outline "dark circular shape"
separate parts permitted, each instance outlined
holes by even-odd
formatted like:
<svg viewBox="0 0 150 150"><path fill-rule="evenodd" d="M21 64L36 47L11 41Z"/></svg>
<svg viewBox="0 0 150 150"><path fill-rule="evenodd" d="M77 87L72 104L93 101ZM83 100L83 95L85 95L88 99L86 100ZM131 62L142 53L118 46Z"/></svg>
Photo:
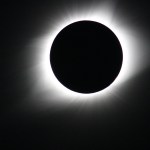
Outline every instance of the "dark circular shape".
<svg viewBox="0 0 150 150"><path fill-rule="evenodd" d="M123 55L121 46L119 41L115 34L107 27L97 22L89 21L80 21L71 24L62 29L56 37L53 42L50 53L50 61L52 69L56 77L64 86L73 91L80 93L92 93L97 92L106 88L115 80L119 73L122 65Z"/></svg>

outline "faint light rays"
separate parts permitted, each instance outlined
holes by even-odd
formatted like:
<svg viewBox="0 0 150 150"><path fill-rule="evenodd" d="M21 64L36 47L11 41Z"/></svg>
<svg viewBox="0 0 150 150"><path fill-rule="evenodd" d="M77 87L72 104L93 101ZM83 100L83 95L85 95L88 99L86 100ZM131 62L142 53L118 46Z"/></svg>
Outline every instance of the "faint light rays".
<svg viewBox="0 0 150 150"><path fill-rule="evenodd" d="M46 34L41 35L38 39L31 43L35 47L37 48L37 55L33 54L31 61L36 65L35 69L35 73L32 77L37 79L37 84L35 88L36 93L41 92L43 98L48 102L57 104L70 103L82 103L89 102L89 103L100 100L108 100L112 96L116 89L120 90L119 87L127 81L132 77L133 77L141 70L144 65L143 54L142 56L143 51L141 51L143 40L139 41L138 36L141 33L131 27L126 25L120 24L123 19L118 21L117 16L120 20L120 18L117 13L113 21L114 14L114 7L111 6L111 3L106 3L101 3L98 7L98 5L91 7L92 6L87 6L83 8L79 7L77 12L77 8L69 9L69 13L62 12L61 16L55 16L56 18L50 27L47 24ZM121 70L118 76L114 82L110 86L103 90L99 92L92 94L82 94L71 91L62 85L56 78L53 73L51 68L49 59L50 49L53 41L57 34L67 25L80 20L89 20L99 22L103 24L109 28L115 33L119 40L121 44L123 52L123 62Z"/></svg>

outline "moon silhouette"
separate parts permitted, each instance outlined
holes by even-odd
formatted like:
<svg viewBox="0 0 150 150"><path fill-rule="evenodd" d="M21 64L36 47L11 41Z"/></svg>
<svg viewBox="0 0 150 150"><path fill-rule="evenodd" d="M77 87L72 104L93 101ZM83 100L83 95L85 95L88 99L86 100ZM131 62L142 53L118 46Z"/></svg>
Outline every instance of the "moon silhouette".
<svg viewBox="0 0 150 150"><path fill-rule="evenodd" d="M123 55L121 45L118 39L114 33L110 29L104 25L100 23L92 21L81 21L70 24L61 30L55 38L52 44L50 52L50 63L54 74L60 83L69 89L75 92L82 93L94 93L103 90L112 84L118 75L121 69L123 59Z"/></svg>

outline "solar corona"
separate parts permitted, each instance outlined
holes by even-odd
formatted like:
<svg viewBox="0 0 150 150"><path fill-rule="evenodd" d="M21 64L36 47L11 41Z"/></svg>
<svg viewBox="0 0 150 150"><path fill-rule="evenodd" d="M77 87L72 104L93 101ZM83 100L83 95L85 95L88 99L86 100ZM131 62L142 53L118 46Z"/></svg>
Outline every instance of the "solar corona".
<svg viewBox="0 0 150 150"><path fill-rule="evenodd" d="M36 49L36 55L32 56L31 61L37 66L34 70L34 79L38 82L34 90L37 92L42 92L42 98L51 103L58 105L70 103L90 102L108 100L114 95L117 95L121 90L120 86L128 85L128 81L139 73L144 67L145 62L141 48L144 41L138 38L140 33L133 25L129 25L124 22L124 18L115 13L112 5L107 3L104 3L100 5L80 7L76 11L75 7L72 9L68 9L69 13L67 13L64 9L61 14L54 15L53 21L48 22L46 19L45 26L45 34L40 35L32 44ZM115 18L112 14L116 15Z"/></svg>

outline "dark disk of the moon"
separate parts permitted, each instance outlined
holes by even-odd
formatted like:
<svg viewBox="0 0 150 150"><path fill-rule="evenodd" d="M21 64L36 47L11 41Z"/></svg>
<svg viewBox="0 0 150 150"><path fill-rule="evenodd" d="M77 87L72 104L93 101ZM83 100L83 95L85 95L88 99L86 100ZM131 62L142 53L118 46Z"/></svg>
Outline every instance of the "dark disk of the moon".
<svg viewBox="0 0 150 150"><path fill-rule="evenodd" d="M56 37L53 42L50 53L50 61L52 69L55 75L59 82L69 89L76 92L81 93L92 93L100 91L107 87L115 80L119 73L122 65L123 57L122 49L119 41L115 34L107 27L97 22L89 21L80 21L71 24L62 29Z"/></svg>

